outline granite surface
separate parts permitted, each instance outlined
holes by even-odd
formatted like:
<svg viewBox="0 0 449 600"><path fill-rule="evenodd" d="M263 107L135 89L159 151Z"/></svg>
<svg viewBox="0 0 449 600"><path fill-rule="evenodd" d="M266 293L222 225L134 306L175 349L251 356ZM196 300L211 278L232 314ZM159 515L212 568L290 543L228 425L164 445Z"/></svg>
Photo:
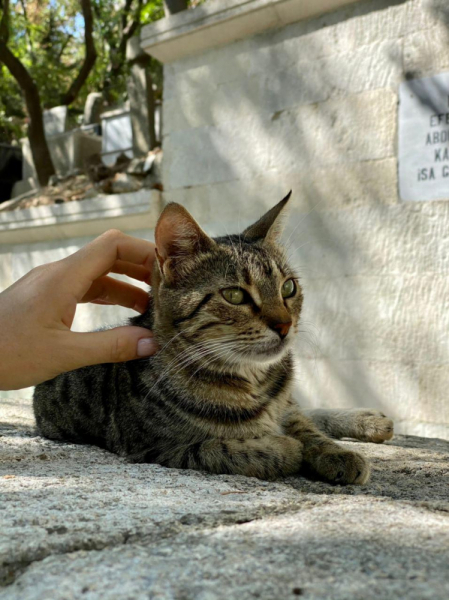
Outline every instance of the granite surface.
<svg viewBox="0 0 449 600"><path fill-rule="evenodd" d="M184 600L309 598L314 599L368 599L446 600L449 596L449 441L400 436L383 445L342 442L370 457L374 468L371 480L366 486L334 486L297 477L270 483L240 476L215 476L200 472L165 469L156 465L133 465L99 448L51 442L36 435L29 401L0 401L0 600L139 599Z"/></svg>

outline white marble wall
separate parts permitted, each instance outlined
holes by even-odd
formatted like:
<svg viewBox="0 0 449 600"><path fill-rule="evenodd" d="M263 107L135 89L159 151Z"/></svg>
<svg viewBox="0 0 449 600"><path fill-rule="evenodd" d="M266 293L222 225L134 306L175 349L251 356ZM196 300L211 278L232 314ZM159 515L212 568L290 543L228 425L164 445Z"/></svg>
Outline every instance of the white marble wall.
<svg viewBox="0 0 449 600"><path fill-rule="evenodd" d="M181 202L211 230L235 231L293 189L292 210L286 233L292 257L299 266L305 291L303 331L298 342L297 396L308 406L369 406L382 408L395 418L399 432L449 438L449 402L447 397L449 356L449 202L404 203L399 200L397 186L397 107L399 83L407 77L419 77L449 70L449 8L446 0L372 0L354 5L319 18L294 24L165 65L164 120L164 171L165 199Z"/></svg>
<svg viewBox="0 0 449 600"><path fill-rule="evenodd" d="M448 368L449 364L449 202L402 203L397 192L397 113L398 85L406 76L419 77L449 70L449 14L447 0L369 0L317 18L272 31L166 65L164 107L164 200L182 202L211 234L240 230L293 188L292 209L285 236L292 258L298 266L305 292L303 324L297 347L298 363L296 394L306 406L371 406L383 409L395 418L398 432L449 438ZM76 250L87 238L1 248L0 287L7 285L33 266ZM127 311L112 308L82 306L77 316L76 329L85 330L124 319ZM134 232L145 237L152 234L147 230Z"/></svg>

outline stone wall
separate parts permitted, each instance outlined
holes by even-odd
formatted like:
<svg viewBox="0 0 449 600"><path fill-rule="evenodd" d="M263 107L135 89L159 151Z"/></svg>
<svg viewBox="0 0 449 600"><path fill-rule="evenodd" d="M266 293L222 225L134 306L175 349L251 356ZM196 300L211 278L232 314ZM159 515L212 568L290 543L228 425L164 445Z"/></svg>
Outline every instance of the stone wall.
<svg viewBox="0 0 449 600"><path fill-rule="evenodd" d="M0 402L0 479L1 483L0 538L0 600L271 600L275 599L328 600L446 600L449 596L449 500L447 492L447 460L449 442L399 436L384 445L342 442L342 446L362 452L372 463L372 478L366 486L339 486L298 476L271 482L235 475L218 475L190 470L168 469L155 464L133 464L98 447L54 442L35 435L33 414L29 401Z"/></svg>
<svg viewBox="0 0 449 600"><path fill-rule="evenodd" d="M165 201L178 201L187 207L210 232L237 231L293 188L292 210L285 238L302 277L305 294L302 332L298 341L298 372L297 395L306 406L379 406L396 419L398 432L449 438L449 404L446 400L449 314L449 202L404 203L398 198L397 171L397 118L398 86L405 78L425 76L449 70L449 9L446 0L376 0L356 3L339 10L178 59L165 65L164 116L164 175ZM211 0L208 11L221 3Z"/></svg>

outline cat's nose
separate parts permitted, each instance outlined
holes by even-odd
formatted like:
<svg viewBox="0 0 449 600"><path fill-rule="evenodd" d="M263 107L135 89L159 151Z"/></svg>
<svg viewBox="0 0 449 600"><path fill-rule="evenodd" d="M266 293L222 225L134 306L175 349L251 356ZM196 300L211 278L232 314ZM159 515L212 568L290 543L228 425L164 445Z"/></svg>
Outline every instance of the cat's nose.
<svg viewBox="0 0 449 600"><path fill-rule="evenodd" d="M291 320L290 322L279 322L272 325L271 326L272 329L276 331L279 335L281 339L284 339L287 335L289 331L292 324Z"/></svg>

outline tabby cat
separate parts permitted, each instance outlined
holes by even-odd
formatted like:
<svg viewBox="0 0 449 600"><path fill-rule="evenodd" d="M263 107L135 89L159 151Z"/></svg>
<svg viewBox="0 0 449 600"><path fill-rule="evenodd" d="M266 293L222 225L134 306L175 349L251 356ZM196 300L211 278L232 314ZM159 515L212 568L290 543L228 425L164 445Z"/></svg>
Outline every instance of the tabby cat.
<svg viewBox="0 0 449 600"><path fill-rule="evenodd" d="M98 445L135 462L155 463L174 468L206 470L215 473L238 474L268 479L296 474L303 469L329 481L342 484L364 484L369 478L369 465L361 455L338 445L330 437L350 437L366 441L380 442L393 437L393 424L381 412L364 410L316 411L305 415L291 396L294 368L291 348L299 320L303 297L298 278L278 244L281 217L290 194L241 234L210 238L183 207L174 203L167 206L160 216L155 233L157 253L152 280L152 297L146 313L131 320L132 324L151 329L161 349L152 357L128 362L85 367L59 376L35 387L34 409L39 431L47 438Z"/></svg>

